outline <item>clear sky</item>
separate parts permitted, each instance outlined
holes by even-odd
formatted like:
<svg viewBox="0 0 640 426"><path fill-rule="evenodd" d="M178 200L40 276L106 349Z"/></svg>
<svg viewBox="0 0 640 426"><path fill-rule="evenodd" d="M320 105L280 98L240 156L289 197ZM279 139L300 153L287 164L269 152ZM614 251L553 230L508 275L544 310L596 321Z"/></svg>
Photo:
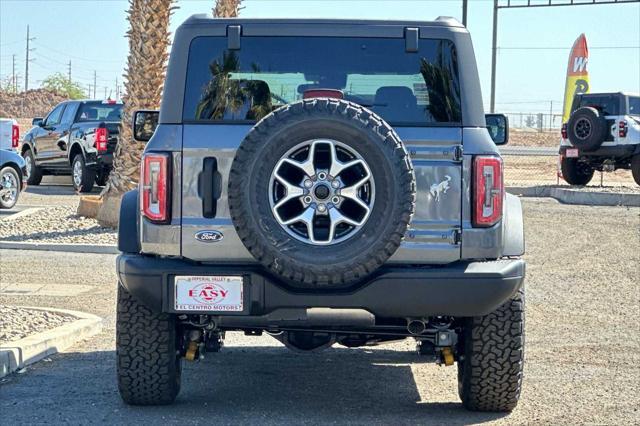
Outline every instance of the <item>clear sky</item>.
<svg viewBox="0 0 640 426"><path fill-rule="evenodd" d="M625 91L640 92L640 3L629 4L499 10L497 93L497 109L506 112L532 111L548 112L552 100L554 112L560 112L569 50L580 33L586 33L590 49L589 67L592 91ZM22 85L25 71L25 48L26 24L30 24L34 60L30 67L30 87L34 87L48 75L57 71L66 73L68 61L72 62L72 78L87 86L93 83L94 69L97 75L98 97L114 89L116 76L121 82L128 46L124 35L127 29L126 12L128 2L119 0L91 1L70 1L0 0L0 79L11 75L12 55L16 54L16 67ZM312 17L431 20L441 15L452 16L461 20L461 0L417 0L413 1L393 0L244 0L241 17ZM482 85L485 106L489 104L492 21L492 0L470 0L468 27L473 37ZM192 13L211 13L214 0L180 0L171 22L172 31ZM512 0L512 5L526 0ZM532 0L534 4L548 0ZM557 3L569 0L551 0Z"/></svg>

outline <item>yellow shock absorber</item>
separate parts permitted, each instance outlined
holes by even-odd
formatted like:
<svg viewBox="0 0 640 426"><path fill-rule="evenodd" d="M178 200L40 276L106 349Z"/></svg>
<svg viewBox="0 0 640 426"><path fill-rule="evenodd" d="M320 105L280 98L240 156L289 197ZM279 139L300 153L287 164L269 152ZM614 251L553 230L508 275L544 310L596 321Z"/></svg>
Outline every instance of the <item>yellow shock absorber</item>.
<svg viewBox="0 0 640 426"><path fill-rule="evenodd" d="M190 341L187 348L185 355L185 359L189 361L195 361L198 350L198 343L195 341Z"/></svg>
<svg viewBox="0 0 640 426"><path fill-rule="evenodd" d="M445 366L450 366L454 364L454 358L453 353L451 347L445 347L441 349L442 359Z"/></svg>

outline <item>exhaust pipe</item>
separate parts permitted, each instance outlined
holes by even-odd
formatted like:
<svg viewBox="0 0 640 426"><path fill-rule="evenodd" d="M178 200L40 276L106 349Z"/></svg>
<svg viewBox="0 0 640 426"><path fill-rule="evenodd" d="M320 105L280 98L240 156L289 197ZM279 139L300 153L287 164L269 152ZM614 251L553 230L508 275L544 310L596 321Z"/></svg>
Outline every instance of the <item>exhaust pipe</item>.
<svg viewBox="0 0 640 426"><path fill-rule="evenodd" d="M421 335L426 329L426 323L422 320L409 319L407 325L407 330L410 334L415 335Z"/></svg>

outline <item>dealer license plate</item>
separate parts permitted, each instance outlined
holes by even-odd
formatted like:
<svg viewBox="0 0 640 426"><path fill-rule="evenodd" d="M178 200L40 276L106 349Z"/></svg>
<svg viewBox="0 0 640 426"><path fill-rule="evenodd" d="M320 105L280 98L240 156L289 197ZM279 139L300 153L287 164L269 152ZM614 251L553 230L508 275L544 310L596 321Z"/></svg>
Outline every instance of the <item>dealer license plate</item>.
<svg viewBox="0 0 640 426"><path fill-rule="evenodd" d="M575 158L579 157L579 150L577 149L566 149L565 154L566 157L569 158Z"/></svg>
<svg viewBox="0 0 640 426"><path fill-rule="evenodd" d="M234 312L243 311L243 280L241 276L175 276L175 311L182 311Z"/></svg>

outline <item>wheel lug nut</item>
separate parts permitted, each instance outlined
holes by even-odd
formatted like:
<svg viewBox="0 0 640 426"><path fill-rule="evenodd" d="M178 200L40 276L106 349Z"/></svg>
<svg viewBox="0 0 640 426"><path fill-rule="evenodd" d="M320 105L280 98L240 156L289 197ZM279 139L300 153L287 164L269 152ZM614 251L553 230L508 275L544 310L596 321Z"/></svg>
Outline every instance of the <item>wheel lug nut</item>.
<svg viewBox="0 0 640 426"><path fill-rule="evenodd" d="M309 204L312 202L312 197L310 196L305 196L303 199L304 203Z"/></svg>
<svg viewBox="0 0 640 426"><path fill-rule="evenodd" d="M317 206L317 210L320 212L325 212L326 210L326 206L324 204L320 204Z"/></svg>
<svg viewBox="0 0 640 426"><path fill-rule="evenodd" d="M304 182L304 186L307 188L311 188L313 186L313 182L309 179L306 179Z"/></svg>
<svg viewBox="0 0 640 426"><path fill-rule="evenodd" d="M337 180L333 180L331 183L331 186L334 188L338 188L340 184L341 183Z"/></svg>
<svg viewBox="0 0 640 426"><path fill-rule="evenodd" d="M327 176L326 173L322 172L318 174L318 179L323 180L325 180Z"/></svg>
<svg viewBox="0 0 640 426"><path fill-rule="evenodd" d="M340 198L337 196L335 196L331 198L331 202L334 204L338 204L340 202Z"/></svg>

